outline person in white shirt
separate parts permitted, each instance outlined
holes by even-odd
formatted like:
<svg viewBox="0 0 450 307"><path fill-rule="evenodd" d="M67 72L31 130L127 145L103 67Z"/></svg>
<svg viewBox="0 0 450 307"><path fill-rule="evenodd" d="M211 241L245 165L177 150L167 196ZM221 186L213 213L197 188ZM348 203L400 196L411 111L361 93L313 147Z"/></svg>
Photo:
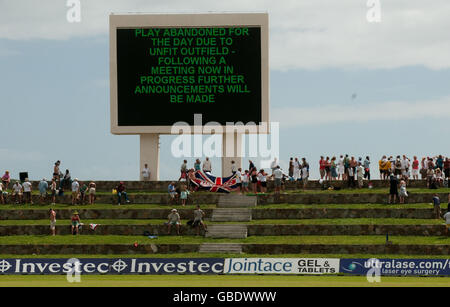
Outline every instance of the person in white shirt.
<svg viewBox="0 0 450 307"><path fill-rule="evenodd" d="M245 170L244 174L242 174L242 191L246 193L250 192L249 191L248 189L249 183L249 174L248 170Z"/></svg>
<svg viewBox="0 0 450 307"><path fill-rule="evenodd" d="M208 157L207 156L204 162L203 161L203 166L202 168L204 173L209 172L207 173L211 173L212 169L211 163Z"/></svg>
<svg viewBox="0 0 450 307"><path fill-rule="evenodd" d="M274 173L277 168L278 164L277 162L277 158L275 157L273 161L271 163L270 167L272 171L272 175L274 175Z"/></svg>
<svg viewBox="0 0 450 307"><path fill-rule="evenodd" d="M267 175L262 168L258 174L258 179L261 185L261 192L264 193L266 192L267 186Z"/></svg>
<svg viewBox="0 0 450 307"><path fill-rule="evenodd" d="M344 169L345 171L344 164L344 160L343 155L341 155L338 161L337 166L338 164L337 170L338 176L338 180L343 179Z"/></svg>
<svg viewBox="0 0 450 307"><path fill-rule="evenodd" d="M242 169L240 167L234 174L236 177L237 188L237 192L240 194L242 194L242 172L241 174Z"/></svg>
<svg viewBox="0 0 450 307"><path fill-rule="evenodd" d="M294 171L293 175L294 181L297 181L300 177L301 179L300 168L301 170L300 165L300 164L297 157L296 159L295 157L294 164Z"/></svg>
<svg viewBox="0 0 450 307"><path fill-rule="evenodd" d="M232 161L231 162L231 172L233 176L237 171L237 167L234 160Z"/></svg>
<svg viewBox="0 0 450 307"><path fill-rule="evenodd" d="M141 172L143 181L149 181L150 179L150 169L149 171L148 166L149 165L145 164L143 170Z"/></svg>
<svg viewBox="0 0 450 307"><path fill-rule="evenodd" d="M29 181L28 178L26 178L24 183L23 183L24 201L25 204L29 202L31 205L33 204L31 194L32 189L32 185Z"/></svg>
<svg viewBox="0 0 450 307"><path fill-rule="evenodd" d="M275 185L275 194L279 194L281 189L282 180L283 176L283 174L279 166L277 166L275 170L273 172L274 181Z"/></svg>
<svg viewBox="0 0 450 307"><path fill-rule="evenodd" d="M79 186L78 180L76 177L72 183L72 187L71 185L72 191L72 205L75 205L77 201L78 198L80 185Z"/></svg>
<svg viewBox="0 0 450 307"><path fill-rule="evenodd" d="M361 188L363 187L363 178L364 174L363 173L364 169L360 162L359 161L356 169L356 173L357 177L358 187Z"/></svg>
<svg viewBox="0 0 450 307"><path fill-rule="evenodd" d="M22 186L19 181L16 181L12 188L12 194L13 200L16 204L21 203L22 203Z"/></svg>

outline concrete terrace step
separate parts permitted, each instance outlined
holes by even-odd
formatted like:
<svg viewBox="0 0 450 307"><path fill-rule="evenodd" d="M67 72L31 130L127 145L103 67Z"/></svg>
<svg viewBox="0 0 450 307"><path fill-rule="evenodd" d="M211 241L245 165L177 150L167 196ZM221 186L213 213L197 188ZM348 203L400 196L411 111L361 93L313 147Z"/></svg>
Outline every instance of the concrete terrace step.
<svg viewBox="0 0 450 307"><path fill-rule="evenodd" d="M247 226L245 225L209 225L208 228L208 232L206 232L205 237L214 238L247 238L247 232L248 234Z"/></svg>
<svg viewBox="0 0 450 307"><path fill-rule="evenodd" d="M199 250L200 253L235 253L239 254L242 253L242 245L240 244L234 244L224 243L220 244L212 243L205 243L200 245Z"/></svg>
<svg viewBox="0 0 450 307"><path fill-rule="evenodd" d="M226 195L222 195L219 197L218 208L247 208L256 207L257 203L257 197L255 196L248 196L237 194L228 194Z"/></svg>
<svg viewBox="0 0 450 307"><path fill-rule="evenodd" d="M252 217L252 214L251 209L247 209L235 208L230 209L226 208L228 209L214 209L212 214L211 221L216 222L236 221L239 222L251 221Z"/></svg>

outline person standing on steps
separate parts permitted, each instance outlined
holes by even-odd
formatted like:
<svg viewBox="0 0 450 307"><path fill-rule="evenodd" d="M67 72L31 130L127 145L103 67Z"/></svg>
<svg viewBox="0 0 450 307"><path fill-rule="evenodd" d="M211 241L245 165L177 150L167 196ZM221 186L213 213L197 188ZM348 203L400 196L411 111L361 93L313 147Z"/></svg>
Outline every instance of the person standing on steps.
<svg viewBox="0 0 450 307"><path fill-rule="evenodd" d="M389 204L393 203L397 203L396 202L398 195L398 177L391 173L390 176L390 185L389 200Z"/></svg>

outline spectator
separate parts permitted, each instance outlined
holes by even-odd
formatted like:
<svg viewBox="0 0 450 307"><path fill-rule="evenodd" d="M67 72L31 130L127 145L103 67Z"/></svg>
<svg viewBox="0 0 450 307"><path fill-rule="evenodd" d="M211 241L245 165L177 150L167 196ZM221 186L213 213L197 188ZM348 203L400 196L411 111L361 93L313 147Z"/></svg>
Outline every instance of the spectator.
<svg viewBox="0 0 450 307"><path fill-rule="evenodd" d="M180 168L180 179L179 177L178 181L186 181L187 177L187 160L184 160Z"/></svg>
<svg viewBox="0 0 450 307"><path fill-rule="evenodd" d="M403 155L403 158L401 162L401 168L402 176L405 177L406 180L408 180L410 176L410 160L405 156L407 155Z"/></svg>
<svg viewBox="0 0 450 307"><path fill-rule="evenodd" d="M445 219L446 223L446 235L449 236L450 236L449 227L450 229L450 193L449 196L447 212L448 213L444 214L443 218Z"/></svg>
<svg viewBox="0 0 450 307"><path fill-rule="evenodd" d="M250 170L250 174L252 186L252 192L256 194L257 192L258 176L256 167L254 167Z"/></svg>
<svg viewBox="0 0 450 307"><path fill-rule="evenodd" d="M89 194L89 204L92 205L95 203L96 191L96 183L93 181L91 181L88 186L89 190L88 192Z"/></svg>
<svg viewBox="0 0 450 307"><path fill-rule="evenodd" d="M302 163L301 167L302 167L301 175L303 186L303 190L305 190L308 182L309 174L309 164L306 160L306 158L302 158Z"/></svg>
<svg viewBox="0 0 450 307"><path fill-rule="evenodd" d="M389 200L389 204L394 203L396 203L397 198L398 194L398 178L393 174L391 174L390 177L390 185Z"/></svg>
<svg viewBox="0 0 450 307"><path fill-rule="evenodd" d="M28 178L25 178L25 182L23 184L24 202L25 204L30 203L32 206L33 204L31 195L32 189L32 184L30 183Z"/></svg>
<svg viewBox="0 0 450 307"><path fill-rule="evenodd" d="M12 188L12 193L13 201L17 204L22 203L22 190L23 188L19 181L16 181Z"/></svg>
<svg viewBox="0 0 450 307"><path fill-rule="evenodd" d="M370 175L370 160L369 156L366 156L366 157L363 163L364 171L364 178L368 180L369 182L371 178Z"/></svg>
<svg viewBox="0 0 450 307"><path fill-rule="evenodd" d="M274 177L275 190L275 194L280 194L281 187L282 183L283 174L279 166L277 166L275 170L273 175Z"/></svg>
<svg viewBox="0 0 450 307"><path fill-rule="evenodd" d="M325 180L331 180L331 162L329 157L327 155L325 162Z"/></svg>
<svg viewBox="0 0 450 307"><path fill-rule="evenodd" d="M434 194L432 201L433 200L434 211L434 215L436 219L441 219L441 212L440 203L440 199L438 195L439 194Z"/></svg>
<svg viewBox="0 0 450 307"><path fill-rule="evenodd" d="M258 178L261 185L261 191L262 193L266 193L267 189L267 173L265 173L264 169L261 169L258 175Z"/></svg>
<svg viewBox="0 0 450 307"><path fill-rule="evenodd" d="M60 160L59 160L55 162L53 172L53 176L52 178L56 180L54 181L59 181L60 179L61 174L60 170L59 166L60 168L60 162L61 164Z"/></svg>
<svg viewBox="0 0 450 307"><path fill-rule="evenodd" d="M72 181L71 179L71 175L68 169L67 168L65 174L63 178L60 182L60 188L66 188L71 185Z"/></svg>
<svg viewBox="0 0 450 307"><path fill-rule="evenodd" d="M199 205L197 205L195 210L194 211L194 216L193 227L196 227L197 230L196 233L198 236L200 231L200 227L201 225L203 229L206 233L207 231L207 227L203 220L203 218L205 215L205 213L201 210Z"/></svg>
<svg viewBox="0 0 450 307"><path fill-rule="evenodd" d="M171 230L171 226L174 225L176 226L177 234L180 235L180 228L181 220L180 216L177 211L177 209L172 209L171 213L168 216L168 223L167 221L168 229L168 234L170 234Z"/></svg>
<svg viewBox="0 0 450 307"><path fill-rule="evenodd" d="M56 199L56 195L57 185L56 180L53 176L50 186L52 202L52 205L55 205Z"/></svg>
<svg viewBox="0 0 450 307"><path fill-rule="evenodd" d="M292 157L291 157L289 162L288 175L291 178L293 178L294 172L294 162Z"/></svg>
<svg viewBox="0 0 450 307"><path fill-rule="evenodd" d="M350 166L350 160L348 154L346 154L343 161L344 165L344 169L343 180L348 180L348 170Z"/></svg>
<svg viewBox="0 0 450 307"><path fill-rule="evenodd" d="M351 168L353 169L353 175L357 174L356 173L356 171L357 163L358 163L353 156L352 156L349 163Z"/></svg>
<svg viewBox="0 0 450 307"><path fill-rule="evenodd" d="M343 155L340 155L340 157L338 161L338 177L337 175L338 180L342 179L343 181L344 177L344 170L345 172L344 164L344 160Z"/></svg>
<svg viewBox="0 0 450 307"><path fill-rule="evenodd" d="M186 205L186 201L188 197L189 193L189 191L187 189L186 185L182 185L181 187L180 196L182 206L185 206Z"/></svg>
<svg viewBox="0 0 450 307"><path fill-rule="evenodd" d="M353 188L355 187L354 176L354 171L353 167L349 166L351 167L348 167L347 172L348 184L348 188Z"/></svg>
<svg viewBox="0 0 450 307"><path fill-rule="evenodd" d="M325 163L326 165L326 162L323 156L320 156L319 165L320 179L323 179L325 176L326 172L325 167L326 169Z"/></svg>
<svg viewBox="0 0 450 307"><path fill-rule="evenodd" d="M203 166L202 168L204 173L211 173L212 171L212 166L210 161L208 157L207 156L204 162L203 161Z"/></svg>
<svg viewBox="0 0 450 307"><path fill-rule="evenodd" d="M359 189L363 187L363 181L364 175L363 173L364 169L361 163L362 162L358 162L356 170L356 175Z"/></svg>
<svg viewBox="0 0 450 307"><path fill-rule="evenodd" d="M234 160L232 160L231 163L231 171L232 175L235 175L237 171L237 167Z"/></svg>
<svg viewBox="0 0 450 307"><path fill-rule="evenodd" d="M250 181L250 173L249 175L248 170L245 170L244 174L242 176L242 190L244 193L248 193L248 185Z"/></svg>
<svg viewBox="0 0 450 307"><path fill-rule="evenodd" d="M338 176L337 170L336 157L332 157L332 158L330 162L330 166L331 180L336 180Z"/></svg>
<svg viewBox="0 0 450 307"><path fill-rule="evenodd" d="M199 159L196 159L195 163L194 164L194 170L196 171L200 171L201 169L201 163Z"/></svg>
<svg viewBox="0 0 450 307"><path fill-rule="evenodd" d="M271 161L270 167L272 171L272 176L274 173L274 172L277 168L278 162L277 164L277 160L276 156L272 162Z"/></svg>
<svg viewBox="0 0 450 307"><path fill-rule="evenodd" d="M148 167L148 164L144 164L144 167L141 172L143 181L149 181L150 179L150 175L151 173Z"/></svg>
<svg viewBox="0 0 450 307"><path fill-rule="evenodd" d="M82 206L85 202L85 199L88 188L88 187L85 183L81 182L80 185L81 186L79 192L79 201Z"/></svg>
<svg viewBox="0 0 450 307"><path fill-rule="evenodd" d="M4 186L2 182L0 182L0 203L5 204L5 200L3 194L3 186Z"/></svg>
<svg viewBox="0 0 450 307"><path fill-rule="evenodd" d="M56 212L51 208L49 209L50 221L50 228L53 236L57 235L56 234ZM52 182L55 182L55 178L52 178Z"/></svg>
<svg viewBox="0 0 450 307"><path fill-rule="evenodd" d="M412 167L412 176L413 180L417 180L419 179L418 174L419 176L419 161L417 157L418 156L414 156L413 158Z"/></svg>
<svg viewBox="0 0 450 307"><path fill-rule="evenodd" d="M296 181L302 178L301 173L301 166L299 162L297 156L294 161L294 165L293 176L294 181Z"/></svg>
<svg viewBox="0 0 450 307"><path fill-rule="evenodd" d="M235 172L236 177L237 191L240 194L242 194L243 189L242 186L242 169L240 168L239 167L236 173Z"/></svg>
<svg viewBox="0 0 450 307"><path fill-rule="evenodd" d="M168 191L169 195L171 201L175 201L176 203L177 199L177 195L178 195L176 191L175 183L173 182L171 182L168 187Z"/></svg>
<svg viewBox="0 0 450 307"><path fill-rule="evenodd" d="M77 178L76 177L72 183L71 187L72 193L72 205L75 205L78 199L79 195L80 184L79 183Z"/></svg>
<svg viewBox="0 0 450 307"><path fill-rule="evenodd" d="M121 205L121 201L122 195L125 197L126 203L130 203L126 190L126 188L123 182L121 181L117 187L117 193L118 201L118 205Z"/></svg>
<svg viewBox="0 0 450 307"><path fill-rule="evenodd" d="M10 180L10 174L8 170L7 170L2 177L2 179L3 187L5 191L9 188Z"/></svg>
<svg viewBox="0 0 450 307"><path fill-rule="evenodd" d="M434 177L435 179L435 180L437 187L442 187L443 185L444 179L443 174L440 168L436 168Z"/></svg>
<svg viewBox="0 0 450 307"><path fill-rule="evenodd" d="M450 176L450 158L448 157L447 157L444 162L444 174L445 178L449 178Z"/></svg>
<svg viewBox="0 0 450 307"><path fill-rule="evenodd" d="M38 186L40 197L40 204L43 204L46 200L48 185L48 184L45 178L43 178L40 182Z"/></svg>
<svg viewBox="0 0 450 307"><path fill-rule="evenodd" d="M420 168L421 178L422 180L427 179L427 172L428 170L427 161L425 157L423 157L421 161L421 170Z"/></svg>
<svg viewBox="0 0 450 307"><path fill-rule="evenodd" d="M71 219L71 227L72 235L77 235L79 232L79 228L81 225L81 219L80 219L78 211L74 211L72 216Z"/></svg>
<svg viewBox="0 0 450 307"><path fill-rule="evenodd" d="M436 163L435 168L438 168L442 170L444 166L444 160L442 155L438 155L440 156L436 157Z"/></svg>
<svg viewBox="0 0 450 307"><path fill-rule="evenodd" d="M405 198L408 197L407 191L406 188L406 182L405 180L401 180L400 183L399 204L403 204L405 203Z"/></svg>

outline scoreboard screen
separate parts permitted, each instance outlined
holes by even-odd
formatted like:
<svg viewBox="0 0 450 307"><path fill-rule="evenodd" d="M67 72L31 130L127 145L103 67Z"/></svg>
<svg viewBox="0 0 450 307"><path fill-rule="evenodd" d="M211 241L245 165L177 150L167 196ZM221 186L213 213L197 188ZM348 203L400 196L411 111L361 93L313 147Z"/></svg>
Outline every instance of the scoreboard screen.
<svg viewBox="0 0 450 307"><path fill-rule="evenodd" d="M228 122L259 123L263 121L263 104L264 86L263 82L262 27L257 25L240 25L210 26L145 26L113 27L114 41L112 56L114 78L110 78L115 91L111 93L115 100L111 106L114 110L112 120L116 127L157 127L169 127L180 121L194 125L194 114L202 114L203 123L214 122L224 125Z"/></svg>

